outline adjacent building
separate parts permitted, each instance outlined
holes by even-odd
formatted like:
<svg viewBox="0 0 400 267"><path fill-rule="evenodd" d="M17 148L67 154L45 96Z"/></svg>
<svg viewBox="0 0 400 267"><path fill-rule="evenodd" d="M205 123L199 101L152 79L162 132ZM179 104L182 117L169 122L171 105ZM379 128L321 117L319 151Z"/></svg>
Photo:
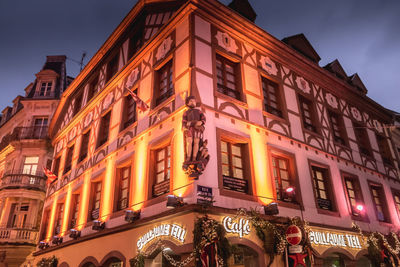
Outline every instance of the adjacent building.
<svg viewBox="0 0 400 267"><path fill-rule="evenodd" d="M60 95L64 91L71 79L66 76L65 56L48 56L42 70L36 74L36 80L25 88L25 96L17 96L13 102L13 106L5 108L2 112L0 123L0 227L0 246L1 262L10 266L18 266L25 260L26 256L33 252L37 244L42 211L46 190L46 178L43 172L43 167L51 168L53 151L48 134L48 125L58 104Z"/></svg>
<svg viewBox="0 0 400 267"><path fill-rule="evenodd" d="M400 227L399 212L400 204L399 159L389 126L394 122L392 114L367 96L367 90L357 74L347 75L337 60L323 67L319 66L320 57L302 34L279 40L254 24L256 14L247 1L233 1L228 7L215 0L139 0L82 71L64 92L49 126L49 133L54 150L52 170L59 178L50 185L45 200L38 247L33 264L56 257L61 267L128 266L139 253L144 256L145 266L169 266L192 256L194 221L205 213L227 227L227 239L237 247L227 264L231 266L266 266L270 258L252 226L240 232L238 224L246 224L246 217L237 218L237 208L259 209L267 221L289 225L289 218L298 217L309 222L314 267L334 263L338 266L368 266L370 262L364 237L351 229L354 222L365 232L377 231L384 234ZM187 96L195 96L200 110L206 117L204 134L210 159L198 180L190 178L182 168L185 158L185 138L182 128L182 117L187 108L184 103ZM288 255L276 255L272 266L287 266ZM204 211L203 205L211 195L214 204ZM279 214L271 215L275 210L270 202L278 203ZM133 97L125 88L130 88L140 99ZM187 266L196 266L195 261L189 261Z"/></svg>

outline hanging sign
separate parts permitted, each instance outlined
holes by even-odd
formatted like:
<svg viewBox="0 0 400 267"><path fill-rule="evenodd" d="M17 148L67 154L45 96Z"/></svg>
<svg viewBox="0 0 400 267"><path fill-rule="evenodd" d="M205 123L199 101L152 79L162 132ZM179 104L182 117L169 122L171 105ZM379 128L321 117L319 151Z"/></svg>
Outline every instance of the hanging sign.
<svg viewBox="0 0 400 267"><path fill-rule="evenodd" d="M324 246L337 247L346 248L359 249L363 249L364 246L363 241L361 236L353 233L339 232L330 231L317 229L317 230L311 229L308 234L310 242L314 246Z"/></svg>
<svg viewBox="0 0 400 267"><path fill-rule="evenodd" d="M227 217L224 217L222 222L225 229L227 233L231 233L238 234L240 238L241 238L246 235L249 235L250 233L250 227L249 220L241 218L234 221L230 216L225 216Z"/></svg>
<svg viewBox="0 0 400 267"><path fill-rule="evenodd" d="M137 246L138 250L140 250L148 243L153 240L157 238L166 237L171 237L181 243L184 243L185 241L186 234L186 230L181 226L177 224L162 224L157 226L156 226L152 229L151 229L139 238L137 242Z"/></svg>

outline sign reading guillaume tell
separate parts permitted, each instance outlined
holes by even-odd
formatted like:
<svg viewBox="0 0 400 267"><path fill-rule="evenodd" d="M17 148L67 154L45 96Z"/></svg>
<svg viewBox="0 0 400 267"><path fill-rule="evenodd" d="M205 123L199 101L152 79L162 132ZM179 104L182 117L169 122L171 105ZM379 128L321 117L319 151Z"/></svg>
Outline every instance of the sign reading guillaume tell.
<svg viewBox="0 0 400 267"><path fill-rule="evenodd" d="M363 238L359 235L352 233L345 233L329 231L318 229L312 229L308 234L310 242L314 246L325 246L338 247L356 249L364 249L364 242Z"/></svg>
<svg viewBox="0 0 400 267"><path fill-rule="evenodd" d="M140 237L139 238L137 242L137 246L138 250L140 250L148 243L157 238L166 237L171 237L175 240L179 241L181 243L185 243L186 231L181 225L175 224L162 224L157 226L156 226L148 231Z"/></svg>

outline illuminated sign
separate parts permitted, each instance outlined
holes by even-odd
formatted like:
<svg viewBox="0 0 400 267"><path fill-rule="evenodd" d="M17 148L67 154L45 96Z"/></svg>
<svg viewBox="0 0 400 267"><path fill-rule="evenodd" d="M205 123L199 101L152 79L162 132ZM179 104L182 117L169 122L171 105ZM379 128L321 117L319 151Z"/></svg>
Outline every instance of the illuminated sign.
<svg viewBox="0 0 400 267"><path fill-rule="evenodd" d="M156 226L150 230L139 238L137 242L137 246L138 250L141 250L146 244L155 239L161 237L171 237L176 240L182 243L184 243L186 234L186 230L181 226L176 224L162 224L158 226Z"/></svg>
<svg viewBox="0 0 400 267"><path fill-rule="evenodd" d="M227 216L223 218L223 225L226 231L226 232L238 234L241 239L244 235L249 235L250 233L250 227L249 220L241 218L236 221L233 221L233 219L231 217Z"/></svg>
<svg viewBox="0 0 400 267"><path fill-rule="evenodd" d="M327 246L347 248L357 249L361 249L363 248L362 244L363 240L362 239L360 243L360 236L348 233L336 233L328 231L316 230L308 232L309 239L312 245L323 246Z"/></svg>

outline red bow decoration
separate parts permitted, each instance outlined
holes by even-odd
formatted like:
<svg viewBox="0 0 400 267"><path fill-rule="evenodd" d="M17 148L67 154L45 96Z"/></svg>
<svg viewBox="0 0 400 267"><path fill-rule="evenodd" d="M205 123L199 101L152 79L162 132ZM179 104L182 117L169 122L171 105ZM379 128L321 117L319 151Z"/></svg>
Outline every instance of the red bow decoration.
<svg viewBox="0 0 400 267"><path fill-rule="evenodd" d="M217 267L219 266L218 261L218 255L217 242L215 241L216 242L209 243L204 246L201 252L200 258L202 263L202 266L205 267Z"/></svg>

